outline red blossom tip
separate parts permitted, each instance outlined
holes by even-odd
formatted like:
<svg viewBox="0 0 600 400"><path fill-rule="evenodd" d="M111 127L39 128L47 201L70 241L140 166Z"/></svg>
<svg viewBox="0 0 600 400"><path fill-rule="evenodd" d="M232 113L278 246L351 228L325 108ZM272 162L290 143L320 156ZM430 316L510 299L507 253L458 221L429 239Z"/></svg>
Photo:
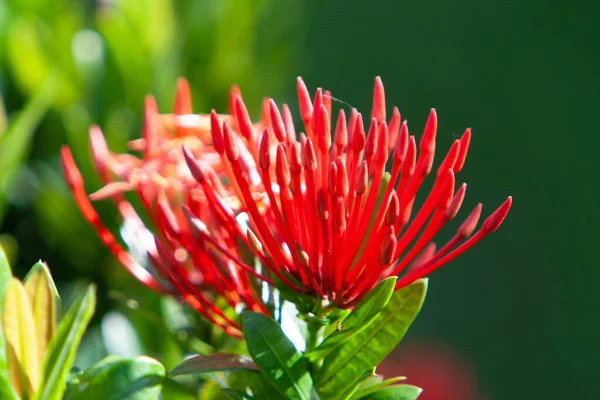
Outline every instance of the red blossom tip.
<svg viewBox="0 0 600 400"><path fill-rule="evenodd" d="M61 147L60 153L60 157L61 165L65 178L67 184L73 192L73 188L83 186L83 180L81 175L76 165L71 152L69 148L65 145Z"/></svg>
<svg viewBox="0 0 600 400"><path fill-rule="evenodd" d="M445 212L445 217L449 220L455 217L458 212L459 211L465 196L466 192L466 187L468 186L464 182L456 192L452 198L452 200Z"/></svg>
<svg viewBox="0 0 600 400"><path fill-rule="evenodd" d="M365 138L364 127L361 113L358 113L357 116L352 137L353 148L356 153L362 151L365 145Z"/></svg>
<svg viewBox="0 0 600 400"><path fill-rule="evenodd" d="M386 266L390 264L393 260L395 251L396 251L397 241L395 233L393 226L388 226L388 233L385 238L383 242L381 247L379 260L380 264Z"/></svg>
<svg viewBox="0 0 600 400"><path fill-rule="evenodd" d="M219 154L223 154L224 150L224 142L223 135L220 122L217 113L213 108L210 115L210 120L211 134L214 148Z"/></svg>
<svg viewBox="0 0 600 400"><path fill-rule="evenodd" d="M455 140L453 143L446 156L438 168L437 173L438 178L442 174L449 169L453 169L459 153L460 149L460 140Z"/></svg>
<svg viewBox="0 0 600 400"><path fill-rule="evenodd" d="M195 158L191 152L184 143L182 146L182 150L185 160L192 175L197 182L201 184L205 181L206 178L204 173L199 162Z"/></svg>
<svg viewBox="0 0 600 400"><path fill-rule="evenodd" d="M373 96L372 118L374 118L379 122L383 122L386 118L385 101L385 96L384 87L382 81L380 77L376 77L375 80Z"/></svg>
<svg viewBox="0 0 600 400"><path fill-rule="evenodd" d="M332 196L336 196L337 176L338 171L336 163L332 161L329 166L328 183L329 191Z"/></svg>
<svg viewBox="0 0 600 400"><path fill-rule="evenodd" d="M296 176L300 174L302 170L302 165L301 148L299 142L294 142L291 147L290 154L290 169L292 176Z"/></svg>
<svg viewBox="0 0 600 400"><path fill-rule="evenodd" d="M296 139L296 132L294 126L294 124L291 112L287 104L283 104L283 119L286 132L287 136L287 141L291 143L295 141Z"/></svg>
<svg viewBox="0 0 600 400"><path fill-rule="evenodd" d="M484 222L482 228L483 232L489 233L495 231L502 223L509 211L512 204L512 198L510 195Z"/></svg>
<svg viewBox="0 0 600 400"><path fill-rule="evenodd" d="M295 250L299 260L302 265L307 266L309 265L309 256L307 252L303 250L303 249L299 242L295 241L294 244Z"/></svg>
<svg viewBox="0 0 600 400"><path fill-rule="evenodd" d="M300 112L302 120L306 123L312 118L313 111L313 107L309 92L308 91L306 86L301 77L297 77L297 89Z"/></svg>
<svg viewBox="0 0 600 400"><path fill-rule="evenodd" d="M345 114L343 109L340 109L337 120L336 124L335 135L335 142L338 147L341 150L347 146L348 142L348 135L347 130L346 119Z"/></svg>
<svg viewBox="0 0 600 400"><path fill-rule="evenodd" d="M375 153L377 149L378 130L378 126L377 119L373 118L366 138L365 151L365 158L370 159Z"/></svg>
<svg viewBox="0 0 600 400"><path fill-rule="evenodd" d="M409 140L406 156L402 165L402 172L401 172L403 176L411 176L414 172L416 164L416 142L414 136L411 136Z"/></svg>
<svg viewBox="0 0 600 400"><path fill-rule="evenodd" d="M316 156L312 142L308 137L305 144L303 148L304 152L303 157L303 164L304 168L308 171L315 171L318 167Z"/></svg>
<svg viewBox="0 0 600 400"><path fill-rule="evenodd" d="M329 115L327 110L325 106L321 106L319 110L318 119L315 130L318 138L318 144L321 151L328 151L331 145L331 139L330 126Z"/></svg>
<svg viewBox="0 0 600 400"><path fill-rule="evenodd" d="M390 226L395 224L399 216L400 212L400 206L398 197L395 191L393 191L388 206L385 217L385 221L386 225L390 225Z"/></svg>
<svg viewBox="0 0 600 400"><path fill-rule="evenodd" d="M274 100L269 99L269 105L271 124L273 128L274 133L278 141L283 143L286 138L286 135L284 122L280 112Z"/></svg>
<svg viewBox="0 0 600 400"><path fill-rule="evenodd" d="M463 134L460 139L460 150L458 154L457 159L454 165L455 172L459 172L463 168L466 158L471 138L471 129L467 128Z"/></svg>
<svg viewBox="0 0 600 400"><path fill-rule="evenodd" d="M452 201L454 192L455 182L455 177L454 173L452 169L448 169L441 188L438 203L438 207L442 210L446 210L450 205Z"/></svg>
<svg viewBox="0 0 600 400"><path fill-rule="evenodd" d="M252 122L246 107L240 95L235 97L235 114L239 130L242 135L246 140L250 140L253 136L253 129Z"/></svg>
<svg viewBox="0 0 600 400"><path fill-rule="evenodd" d="M158 200L158 208L159 218L162 220L168 234L173 238L179 238L181 233L180 227L176 217L167 200L164 197Z"/></svg>
<svg viewBox="0 0 600 400"><path fill-rule="evenodd" d="M406 119L401 125L399 134L395 145L394 152L393 156L394 162L398 163L398 165L402 165L406 155L409 141L409 136L407 124Z"/></svg>
<svg viewBox="0 0 600 400"><path fill-rule="evenodd" d="M90 147L92 158L93 163L96 169L101 175L105 174L107 168L106 163L108 160L110 154L107 145L106 141L100 128L96 125L92 125L89 130L89 137Z"/></svg>
<svg viewBox="0 0 600 400"><path fill-rule="evenodd" d="M336 192L338 196L346 197L349 192L349 184L347 171L346 167L346 163L342 157L337 160L337 177Z"/></svg>
<svg viewBox="0 0 600 400"><path fill-rule="evenodd" d="M457 232L457 235L462 238L465 238L471 235L471 234L476 227L480 217L482 209L482 204L478 203L477 205L468 217L464 221L459 228Z"/></svg>
<svg viewBox="0 0 600 400"><path fill-rule="evenodd" d="M428 119L425 126L423 135L421 139L420 146L421 152L426 153L432 152L435 148L435 144L437 127L437 115L435 109L431 109Z"/></svg>
<svg viewBox="0 0 600 400"><path fill-rule="evenodd" d="M327 197L323 188L320 188L317 195L317 212L318 216L321 220L326 221L329 217L329 211L328 206Z"/></svg>
<svg viewBox="0 0 600 400"><path fill-rule="evenodd" d="M375 155L375 160L380 167L384 167L388 159L389 148L388 150L389 134L387 124L385 121L382 121L379 126L378 138L377 149Z"/></svg>
<svg viewBox="0 0 600 400"><path fill-rule="evenodd" d="M144 115L142 131L142 137L145 141L146 148L145 149L145 154L151 157L154 156L157 150L156 137L156 123L157 125L156 117L158 113L157 105L155 99L149 95L144 98Z"/></svg>
<svg viewBox="0 0 600 400"><path fill-rule="evenodd" d="M356 193L359 195L364 194L367 188L368 182L368 169L366 161L362 161L362 162L358 171L356 183Z"/></svg>
<svg viewBox="0 0 600 400"><path fill-rule="evenodd" d="M250 246L252 250L258 253L262 252L262 245L261 243L255 234L249 229L247 229L247 238Z"/></svg>
<svg viewBox="0 0 600 400"><path fill-rule="evenodd" d="M173 114L178 115L192 114L192 103L190 89L189 85L186 79L182 78L178 78L176 85L176 89L173 108Z"/></svg>
<svg viewBox="0 0 600 400"><path fill-rule="evenodd" d="M270 137L268 128L265 128L262 135L260 143L259 160L259 164L260 168L264 171L268 171L271 162L270 147Z"/></svg>
<svg viewBox="0 0 600 400"><path fill-rule="evenodd" d="M395 144L397 140L401 123L401 116L397 107L394 107L392 117L389 123L389 138L388 151L391 151Z"/></svg>
<svg viewBox="0 0 600 400"><path fill-rule="evenodd" d="M283 188L288 188L291 178L290 177L290 172L284 145L280 143L277 147L276 160L276 174L279 185Z"/></svg>
<svg viewBox="0 0 600 400"><path fill-rule="evenodd" d="M235 115L236 111L235 102L236 104L236 98L239 97L241 98L241 93L240 88L236 85L232 85L229 92L228 103L228 114L233 115Z"/></svg>
<svg viewBox="0 0 600 400"><path fill-rule="evenodd" d="M223 132L224 140L225 152L229 161L234 162L238 160L240 155L238 147L233 137L231 130L227 121L223 121Z"/></svg>

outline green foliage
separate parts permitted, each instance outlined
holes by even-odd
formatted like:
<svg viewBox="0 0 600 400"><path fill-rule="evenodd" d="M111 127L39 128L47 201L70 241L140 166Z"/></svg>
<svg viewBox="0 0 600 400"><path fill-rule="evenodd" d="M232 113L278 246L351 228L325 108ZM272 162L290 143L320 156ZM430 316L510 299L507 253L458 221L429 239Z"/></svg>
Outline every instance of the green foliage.
<svg viewBox="0 0 600 400"><path fill-rule="evenodd" d="M244 334L250 354L265 378L287 399L310 400L313 384L306 362L301 353L297 351L293 344L285 335L281 329L280 325L270 318L258 313L246 312L242 316Z"/></svg>
<svg viewBox="0 0 600 400"><path fill-rule="evenodd" d="M325 357L322 367L314 374L315 385L320 395L324 398L332 399L345 398L352 394L360 384L374 369L398 344L419 312L423 303L427 288L427 280L420 280L395 292L389 302L369 324L346 340L343 345L337 348Z"/></svg>
<svg viewBox="0 0 600 400"><path fill-rule="evenodd" d="M108 356L69 382L69 388L64 400L135 400L156 399L161 392L165 371L164 366L156 360L144 356L131 359L121 359L115 356Z"/></svg>
<svg viewBox="0 0 600 400"><path fill-rule="evenodd" d="M217 371L246 370L256 370L257 368L250 357L244 356L217 353L209 355L190 357L174 368L170 374L172 376L211 372Z"/></svg>
<svg viewBox="0 0 600 400"><path fill-rule="evenodd" d="M2 328L2 324L0 324L0 398L10 400L17 399L11 387L8 374L8 369L6 353L6 346ZM0 315L2 312L6 288L11 280L12 276L11 270L4 251L0 245Z"/></svg>
<svg viewBox="0 0 600 400"><path fill-rule="evenodd" d="M415 386L409 385L397 385L395 386L387 387L376 391L360 399L369 400L416 400L423 390Z"/></svg>

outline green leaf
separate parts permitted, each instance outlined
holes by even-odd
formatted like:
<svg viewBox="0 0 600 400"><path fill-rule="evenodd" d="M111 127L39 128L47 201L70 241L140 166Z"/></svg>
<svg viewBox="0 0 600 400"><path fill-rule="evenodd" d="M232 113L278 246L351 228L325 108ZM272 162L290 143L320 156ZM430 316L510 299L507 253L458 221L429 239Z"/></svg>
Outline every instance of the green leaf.
<svg viewBox="0 0 600 400"><path fill-rule="evenodd" d="M39 378L39 368L35 332L35 328L31 306L25 288L17 278L11 278L5 289L5 295L2 313L2 328L6 344L6 355L8 363L8 373L11 384L17 395L25 398L31 395L38 386Z"/></svg>
<svg viewBox="0 0 600 400"><path fill-rule="evenodd" d="M232 400L248 400L253 399L253 397L243 392L236 390L228 388L224 388L219 391L219 393L225 396L225 398Z"/></svg>
<svg viewBox="0 0 600 400"><path fill-rule="evenodd" d="M0 325L0 399L16 400L17 398L11 387L9 379L5 342L1 322ZM11 269L3 249L0 245L0 314L1 316L6 288L11 280L12 276Z"/></svg>
<svg viewBox="0 0 600 400"><path fill-rule="evenodd" d="M108 356L80 375L76 381L69 387L69 391L64 400L137 400L156 399L161 391L161 384L165 375L165 368L161 363L151 358L143 356L129 359L121 359L115 356Z"/></svg>
<svg viewBox="0 0 600 400"><path fill-rule="evenodd" d="M335 399L344 398L354 392L365 376L379 364L396 346L404 336L409 327L415 319L423 304L427 288L427 279L422 279L410 285L395 292L389 302L385 307L369 325L354 335L341 346L332 351L324 360L322 367L314 375L315 385L322 398Z"/></svg>
<svg viewBox="0 0 600 400"><path fill-rule="evenodd" d="M239 370L238 371L234 371L228 374L227 382L231 388L236 390L245 391L249 388L255 398L263 400L283 400L284 398L278 392L263 376L259 371Z"/></svg>
<svg viewBox="0 0 600 400"><path fill-rule="evenodd" d="M210 355L200 355L188 358L174 368L170 374L172 376L220 371L239 370L258 370L251 358L247 356L217 353Z"/></svg>
<svg viewBox="0 0 600 400"><path fill-rule="evenodd" d="M415 386L403 384L384 388L373 393L365 397L362 397L363 400L416 400L422 392L422 389Z"/></svg>
<svg viewBox="0 0 600 400"><path fill-rule="evenodd" d="M46 265L40 261L34 265L25 278L24 283L32 308L37 342L37 347L38 365L42 365L45 352L47 347L55 332L60 299L54 282Z"/></svg>
<svg viewBox="0 0 600 400"><path fill-rule="evenodd" d="M69 373L74 361L77 349L94 312L96 303L95 286L91 284L79 300L71 306L58 326L56 334L50 342L44 358L41 383L39 391L35 393L33 400L57 400L61 399L65 390L65 386Z"/></svg>
<svg viewBox="0 0 600 400"><path fill-rule="evenodd" d="M324 340L317 348L305 356L312 361L320 360L326 356L335 349L343 345L343 343L368 325L388 303L394 291L394 287L397 279L396 277L391 277L382 281L363 298L343 321L341 324L341 330L333 333Z"/></svg>
<svg viewBox="0 0 600 400"><path fill-rule="evenodd" d="M308 371L306 361L283 332L278 324L272 319L262 314L251 312L245 312L242 317L244 335L250 353L254 361L267 380L287 399L293 399L310 400L313 383Z"/></svg>
<svg viewBox="0 0 600 400"><path fill-rule="evenodd" d="M377 391L387 387L407 378L403 377L397 377L384 380L380 376L376 375L370 378L369 378L363 382L355 393L352 397L352 399L360 399L365 397Z"/></svg>

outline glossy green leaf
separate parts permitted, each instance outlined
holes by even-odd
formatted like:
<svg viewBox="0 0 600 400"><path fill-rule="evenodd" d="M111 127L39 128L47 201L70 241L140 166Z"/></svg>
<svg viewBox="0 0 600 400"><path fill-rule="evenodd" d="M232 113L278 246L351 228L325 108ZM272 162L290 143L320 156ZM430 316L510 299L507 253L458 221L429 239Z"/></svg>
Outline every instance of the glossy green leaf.
<svg viewBox="0 0 600 400"><path fill-rule="evenodd" d="M284 400L284 398L263 376L259 371L239 370L229 373L227 381L231 388L236 390L245 391L249 388L255 398L263 400Z"/></svg>
<svg viewBox="0 0 600 400"><path fill-rule="evenodd" d="M224 388L219 391L219 393L223 395L226 399L235 400L249 400L255 398L243 392L236 390L228 388Z"/></svg>
<svg viewBox="0 0 600 400"><path fill-rule="evenodd" d="M394 291L394 287L397 277L391 277L382 281L367 294L346 317L341 324L341 329L333 333L324 340L317 348L306 355L312 362L323 358L333 350L343 345L343 343L368 325L388 303Z"/></svg>
<svg viewBox="0 0 600 400"><path fill-rule="evenodd" d="M8 373L11 385L19 397L28 397L33 393L39 382L39 368L35 332L35 328L31 306L25 288L17 278L11 278L6 286L2 314L2 328L6 344L6 355L8 363Z"/></svg>
<svg viewBox="0 0 600 400"><path fill-rule="evenodd" d="M403 377L397 377L384 380L380 376L376 375L371 378L369 378L362 383L352 397L352 399L360 399L365 397L373 393L396 383L407 378Z"/></svg>
<svg viewBox="0 0 600 400"><path fill-rule="evenodd" d="M242 317L244 335L250 353L254 361L267 380L283 395L288 399L310 400L313 383L308 371L306 361L283 332L278 324L272 319L262 314L251 312L245 312Z"/></svg>
<svg viewBox="0 0 600 400"><path fill-rule="evenodd" d="M314 374L315 384L319 393L323 398L332 399L344 398L352 393L358 386L369 372L376 366L393 350L403 337L421 309L427 289L427 279L422 279L395 292L387 305L371 323L325 357L322 367Z"/></svg>
<svg viewBox="0 0 600 400"><path fill-rule="evenodd" d="M99 362L79 376L75 382L71 384L65 400L137 400L156 399L161 391L161 384L165 375L165 369L163 365L154 359L143 356L124 360L114 356L109 356Z"/></svg>
<svg viewBox="0 0 600 400"><path fill-rule="evenodd" d="M172 376L220 371L237 370L241 369L246 370L258 370L251 358L247 356L217 353L216 354L206 355L201 355L190 357L174 368L170 374Z"/></svg>
<svg viewBox="0 0 600 400"><path fill-rule="evenodd" d="M16 396L11 387L9 379L7 361L6 348L1 322L0 325L0 399L16 400ZM5 292L12 277L11 269L3 249L0 245L0 316L2 312Z"/></svg>
<svg viewBox="0 0 600 400"><path fill-rule="evenodd" d="M66 381L74 361L77 349L94 312L96 303L95 286L90 285L80 299L73 304L67 312L57 328L57 332L49 344L44 359L40 389L33 398L33 400L57 400L62 399L65 388Z"/></svg>
<svg viewBox="0 0 600 400"><path fill-rule="evenodd" d="M366 400L416 400L422 392L422 389L415 386L403 384L384 388L377 391L365 397L360 398Z"/></svg>
<svg viewBox="0 0 600 400"><path fill-rule="evenodd" d="M55 332L60 299L56 288L47 266L41 261L34 265L24 280L24 286L27 292L33 313L37 343L38 364L42 365L45 352L49 343Z"/></svg>

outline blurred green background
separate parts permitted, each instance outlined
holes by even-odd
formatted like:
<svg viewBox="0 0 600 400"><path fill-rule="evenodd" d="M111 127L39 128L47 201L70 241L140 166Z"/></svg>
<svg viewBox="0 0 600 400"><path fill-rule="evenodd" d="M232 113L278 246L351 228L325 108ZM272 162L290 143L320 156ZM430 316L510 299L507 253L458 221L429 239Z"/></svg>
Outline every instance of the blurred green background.
<svg viewBox="0 0 600 400"><path fill-rule="evenodd" d="M445 149L467 126L474 129L467 165L458 177L469 184L465 208L481 202L489 213L509 194L514 197L514 206L501 229L456 261L433 275L426 307L397 353L396 373L411 375L401 358L417 342L450 350L477 381L456 384L475 385L479 400L595 398L598 367L598 287L600 268L593 241L600 220L596 154L600 141L595 116L600 98L599 32L596 20L600 4L557 1L435 1L423 2L383 1L171 0L120 0L88 1L0 0L0 210L2 242L9 250L21 276L39 257L47 261L65 292L88 280L98 281L102 293L122 291L151 305L157 299L134 283L118 267L77 213L58 171L58 148L65 142L71 146L91 192L99 186L90 166L87 144L87 126L100 123L113 150L124 150L126 140L139 136L143 95L153 93L162 112L170 110L176 77L185 76L191 82L195 111L225 110L228 86L238 83L255 117L264 95L295 104L295 76L302 75L312 93L319 86L360 110L370 110L373 76L381 75L385 86L389 105L397 105L414 133L421 130L430 107L436 107L439 116L438 149ZM104 294L80 362L86 364L109 350L98 344L106 318L125 315L140 329L138 351L160 356L168 353L168 346L143 335L145 322ZM100 213L116 227L118 222L111 207L99 204Z"/></svg>

